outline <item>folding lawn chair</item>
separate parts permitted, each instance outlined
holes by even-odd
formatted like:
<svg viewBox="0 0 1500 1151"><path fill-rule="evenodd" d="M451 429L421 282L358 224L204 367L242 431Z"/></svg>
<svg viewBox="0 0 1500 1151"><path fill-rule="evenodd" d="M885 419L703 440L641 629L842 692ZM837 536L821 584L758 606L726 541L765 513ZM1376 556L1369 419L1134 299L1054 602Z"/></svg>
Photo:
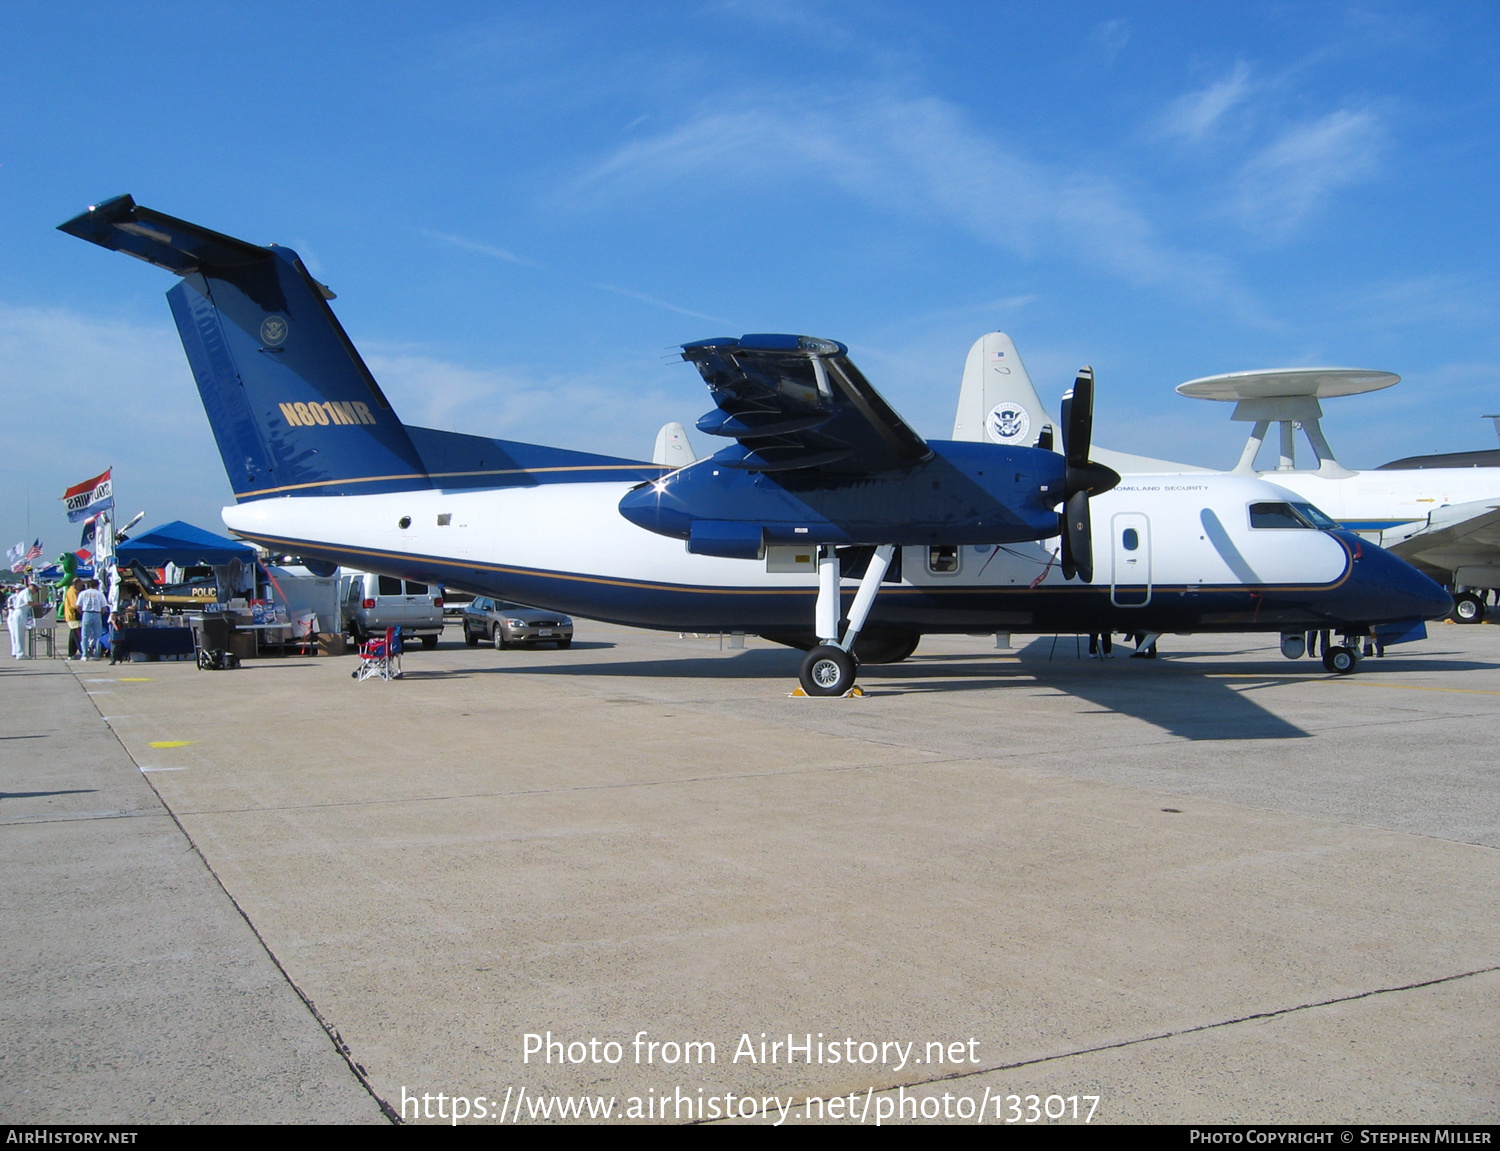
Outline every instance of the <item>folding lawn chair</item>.
<svg viewBox="0 0 1500 1151"><path fill-rule="evenodd" d="M398 629L388 627L382 636L371 637L361 644L359 650L359 665L351 675L358 680L377 678L384 680L398 679L402 677L400 658L402 646Z"/></svg>

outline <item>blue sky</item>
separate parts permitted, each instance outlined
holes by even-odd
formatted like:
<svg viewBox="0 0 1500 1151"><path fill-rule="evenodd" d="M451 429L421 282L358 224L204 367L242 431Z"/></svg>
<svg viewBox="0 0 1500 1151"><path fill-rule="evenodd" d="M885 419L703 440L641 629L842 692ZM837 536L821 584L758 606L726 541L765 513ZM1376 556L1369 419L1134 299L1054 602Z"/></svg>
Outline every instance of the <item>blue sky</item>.
<svg viewBox="0 0 1500 1151"><path fill-rule="evenodd" d="M253 241L291 245L339 295L334 307L404 419L415 423L625 455L645 455L661 422L691 422L710 406L697 374L671 354L683 340L749 331L791 331L842 339L869 378L924 435L948 435L966 348L988 329L1010 332L1046 400L1055 401L1083 362L1100 378L1096 443L1227 468L1244 440L1224 406L1175 396L1176 383L1220 371L1332 363L1398 371L1404 382L1374 397L1329 401L1324 427L1344 463L1369 467L1404 454L1496 446L1485 412L1500 411L1496 191L1500 183L1500 8L1492 4L762 3L606 4L0 4L0 230L1 540L38 534L52 553L77 542L59 510L62 489L113 464L122 511L216 527L229 491L163 298L171 276L54 231L88 204L127 191L141 203Z"/></svg>

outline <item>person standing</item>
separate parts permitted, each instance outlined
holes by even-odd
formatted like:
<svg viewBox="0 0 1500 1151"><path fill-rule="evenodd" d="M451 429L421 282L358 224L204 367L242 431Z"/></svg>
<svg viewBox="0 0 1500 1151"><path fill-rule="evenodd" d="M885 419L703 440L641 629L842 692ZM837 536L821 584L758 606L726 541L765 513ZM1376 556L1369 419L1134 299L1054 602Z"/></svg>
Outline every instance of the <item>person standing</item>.
<svg viewBox="0 0 1500 1151"><path fill-rule="evenodd" d="M7 606L7 619L11 640L11 653L13 659L29 659L26 650L26 631L31 615L30 599L26 587L18 587L11 592Z"/></svg>
<svg viewBox="0 0 1500 1151"><path fill-rule="evenodd" d="M78 607L82 617L82 637L85 660L91 660L100 656L99 642L102 634L104 614L107 608L107 601L103 593L97 588L95 581L90 580L78 597Z"/></svg>
<svg viewBox="0 0 1500 1151"><path fill-rule="evenodd" d="M80 653L81 616L78 607L79 579L75 577L69 583L63 598L64 621L68 630L68 641L67 658L71 660L76 658Z"/></svg>

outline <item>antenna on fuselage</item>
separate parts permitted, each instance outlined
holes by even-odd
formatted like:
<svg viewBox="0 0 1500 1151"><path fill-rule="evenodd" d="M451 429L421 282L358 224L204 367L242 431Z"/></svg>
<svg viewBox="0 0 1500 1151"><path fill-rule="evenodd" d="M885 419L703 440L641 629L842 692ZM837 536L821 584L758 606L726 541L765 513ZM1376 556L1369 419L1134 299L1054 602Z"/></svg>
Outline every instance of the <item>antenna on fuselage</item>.
<svg viewBox="0 0 1500 1151"><path fill-rule="evenodd" d="M1280 436L1277 472L1296 469L1295 432L1299 427L1306 436L1318 461L1317 473L1326 477L1344 477L1354 474L1338 463L1321 429L1321 399L1370 392L1393 386L1401 377L1393 373L1353 368L1286 368L1223 374L1192 380L1176 387L1178 393L1189 397L1237 403L1231 420L1254 424L1234 473L1255 474L1254 464L1272 422L1279 425Z"/></svg>

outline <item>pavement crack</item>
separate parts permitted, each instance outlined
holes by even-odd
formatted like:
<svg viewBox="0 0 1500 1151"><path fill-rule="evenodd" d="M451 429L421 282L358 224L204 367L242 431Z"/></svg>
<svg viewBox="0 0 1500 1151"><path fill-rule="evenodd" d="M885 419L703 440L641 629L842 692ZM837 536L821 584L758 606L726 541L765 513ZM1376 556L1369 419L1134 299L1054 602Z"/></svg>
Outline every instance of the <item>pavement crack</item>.
<svg viewBox="0 0 1500 1151"><path fill-rule="evenodd" d="M1353 994L1309 1002L1278 1009L1253 1013L1189 1027L1023 1060L901 1083L878 1089L883 1092L916 1087L1049 1063L1075 1057L1136 1046L1261 1020L1283 1017L1319 1008L1428 988L1500 972L1500 964L1404 984L1378 988Z"/></svg>
<svg viewBox="0 0 1500 1151"><path fill-rule="evenodd" d="M347 1044L294 979L246 911L232 893L180 819L158 790L148 774L142 773L141 777L156 796L166 816L170 817L188 845L186 850L194 853L250 931L273 965L330 1040L338 1054L390 1123L400 1125L403 1120L390 1103L379 1094ZM110 725L110 731L126 756L139 770L141 766L114 728ZM92 693L84 692L86 696L103 718Z"/></svg>

